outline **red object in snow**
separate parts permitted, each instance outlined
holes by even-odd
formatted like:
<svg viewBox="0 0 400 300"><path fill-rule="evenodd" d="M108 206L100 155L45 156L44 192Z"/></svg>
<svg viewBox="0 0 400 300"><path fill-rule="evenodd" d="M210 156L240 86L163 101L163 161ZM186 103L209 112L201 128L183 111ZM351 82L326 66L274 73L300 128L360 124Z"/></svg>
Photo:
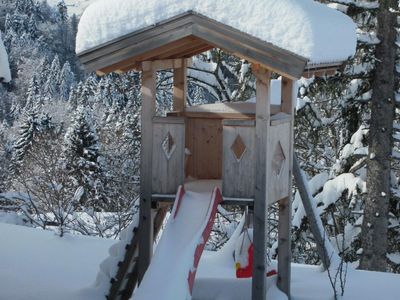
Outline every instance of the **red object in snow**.
<svg viewBox="0 0 400 300"><path fill-rule="evenodd" d="M248 249L248 265L243 268L239 266L237 266L236 273L236 277L239 278L250 278L252 277L253 269L253 259L254 247L252 242L250 246ZM268 272L267 272L266 276L269 277L277 275L277 271L274 269Z"/></svg>
<svg viewBox="0 0 400 300"><path fill-rule="evenodd" d="M242 268L239 264L239 266L237 266L236 273L236 277L239 278L250 278L252 277L253 263L253 255L254 249L253 244L252 242L250 246L248 249L248 265Z"/></svg>

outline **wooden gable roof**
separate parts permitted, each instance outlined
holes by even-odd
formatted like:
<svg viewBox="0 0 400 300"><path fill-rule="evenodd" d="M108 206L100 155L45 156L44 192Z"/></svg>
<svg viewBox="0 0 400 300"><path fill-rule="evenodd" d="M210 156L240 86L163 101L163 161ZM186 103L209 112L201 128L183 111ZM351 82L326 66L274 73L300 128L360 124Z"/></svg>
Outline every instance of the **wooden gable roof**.
<svg viewBox="0 0 400 300"><path fill-rule="evenodd" d="M120 71L124 72L133 69L140 69L141 62L167 59L188 58L214 48L220 48L239 57L258 64L287 77L296 79L301 77L307 65L307 59L263 41L243 32L194 12L190 11L167 20L131 33L78 54L79 58L88 71L97 71L101 73L107 73L115 71Z"/></svg>

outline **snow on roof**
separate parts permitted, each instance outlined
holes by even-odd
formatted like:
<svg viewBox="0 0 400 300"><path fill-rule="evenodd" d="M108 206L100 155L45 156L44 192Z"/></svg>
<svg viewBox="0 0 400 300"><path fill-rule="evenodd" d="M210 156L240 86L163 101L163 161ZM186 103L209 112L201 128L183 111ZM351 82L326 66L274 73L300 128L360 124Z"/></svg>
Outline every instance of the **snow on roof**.
<svg viewBox="0 0 400 300"><path fill-rule="evenodd" d="M250 5L248 1L240 0L226 0L222 1L208 0L112 0L99 0L88 7L83 14L80 21L78 30L76 52L80 53L125 35L169 19L183 13L191 11L212 19L298 55L307 58L313 64L341 62L354 54L356 46L356 26L350 18L340 12L312 0L253 0Z"/></svg>
<svg viewBox="0 0 400 300"><path fill-rule="evenodd" d="M11 81L11 75L9 65L8 56L2 40L1 37L1 32L0 34L0 81L3 80L4 82L8 82Z"/></svg>

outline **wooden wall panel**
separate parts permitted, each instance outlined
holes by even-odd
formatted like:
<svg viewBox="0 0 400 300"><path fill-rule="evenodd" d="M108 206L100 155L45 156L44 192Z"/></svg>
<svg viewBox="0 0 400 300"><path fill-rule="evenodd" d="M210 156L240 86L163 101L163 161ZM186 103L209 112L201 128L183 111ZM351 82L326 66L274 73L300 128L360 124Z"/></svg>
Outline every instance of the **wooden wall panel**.
<svg viewBox="0 0 400 300"><path fill-rule="evenodd" d="M255 121L248 121L236 120L233 122L226 120L223 127L223 184L222 189L224 197L241 198L254 198L255 186Z"/></svg>
<svg viewBox="0 0 400 300"><path fill-rule="evenodd" d="M272 204L284 198L289 196L289 179L291 167L291 160L292 156L291 149L291 120L287 122L270 127L270 132L268 144L267 160L270 165L267 176L268 178L268 198L268 204Z"/></svg>
<svg viewBox="0 0 400 300"><path fill-rule="evenodd" d="M169 117L165 118L156 118L153 122L153 140L152 193L155 194L175 194L179 186L184 183L184 168L185 146L185 127L183 118L176 118Z"/></svg>

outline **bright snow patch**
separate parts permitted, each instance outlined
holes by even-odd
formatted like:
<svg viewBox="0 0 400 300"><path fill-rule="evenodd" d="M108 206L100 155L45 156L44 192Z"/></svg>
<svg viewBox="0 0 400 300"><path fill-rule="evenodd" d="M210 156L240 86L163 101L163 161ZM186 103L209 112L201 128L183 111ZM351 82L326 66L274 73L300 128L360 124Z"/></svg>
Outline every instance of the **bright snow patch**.
<svg viewBox="0 0 400 300"><path fill-rule="evenodd" d="M1 32L0 35L0 80L1 82L1 78L4 82L8 82L11 81L11 75L9 65L8 56L2 40L1 37Z"/></svg>
<svg viewBox="0 0 400 300"><path fill-rule="evenodd" d="M102 294L92 288L85 288L93 283L101 260L107 256L107 249L116 241L104 239L75 236L58 237L52 232L19 226L4 224L0 224L0 239L2 243L0 250L0 280L1 284L0 299L19 299L40 300L44 299L73 300L91 300L104 299ZM198 269L194 291L193 299L246 300L251 300L251 281L247 279L236 280L233 253L238 231L232 235L229 242L218 252L207 252L203 254ZM343 300L374 300L378 299L391 300L397 300L400 293L399 276L395 274L349 270ZM292 264L292 300L333 300L333 294L327 274L321 272L319 267ZM275 282L276 278L272 277L268 281L269 286L268 293L269 299L287 299L277 290ZM398 260L399 254L394 252L389 257L394 260Z"/></svg>
<svg viewBox="0 0 400 300"><path fill-rule="evenodd" d="M0 265L0 299L21 299L40 300L44 299L77 300L101 299L102 295L97 294L96 290L90 288L94 281L101 261L107 254L107 249L116 241L105 239L77 236L66 236L61 238L50 231L0 223L0 238L1 242L0 253L1 260Z"/></svg>
<svg viewBox="0 0 400 300"><path fill-rule="evenodd" d="M356 26L350 18L340 12L311 0L253 0L250 5L248 1L226 0L222 1L208 0L199 1L189 0L113 0L115 1L101 0L90 5L84 12L80 21L78 30L76 52L79 53L120 37L189 11L193 11L239 30L281 48L292 52L308 59L313 63L323 63L343 61L355 53L356 43Z"/></svg>

